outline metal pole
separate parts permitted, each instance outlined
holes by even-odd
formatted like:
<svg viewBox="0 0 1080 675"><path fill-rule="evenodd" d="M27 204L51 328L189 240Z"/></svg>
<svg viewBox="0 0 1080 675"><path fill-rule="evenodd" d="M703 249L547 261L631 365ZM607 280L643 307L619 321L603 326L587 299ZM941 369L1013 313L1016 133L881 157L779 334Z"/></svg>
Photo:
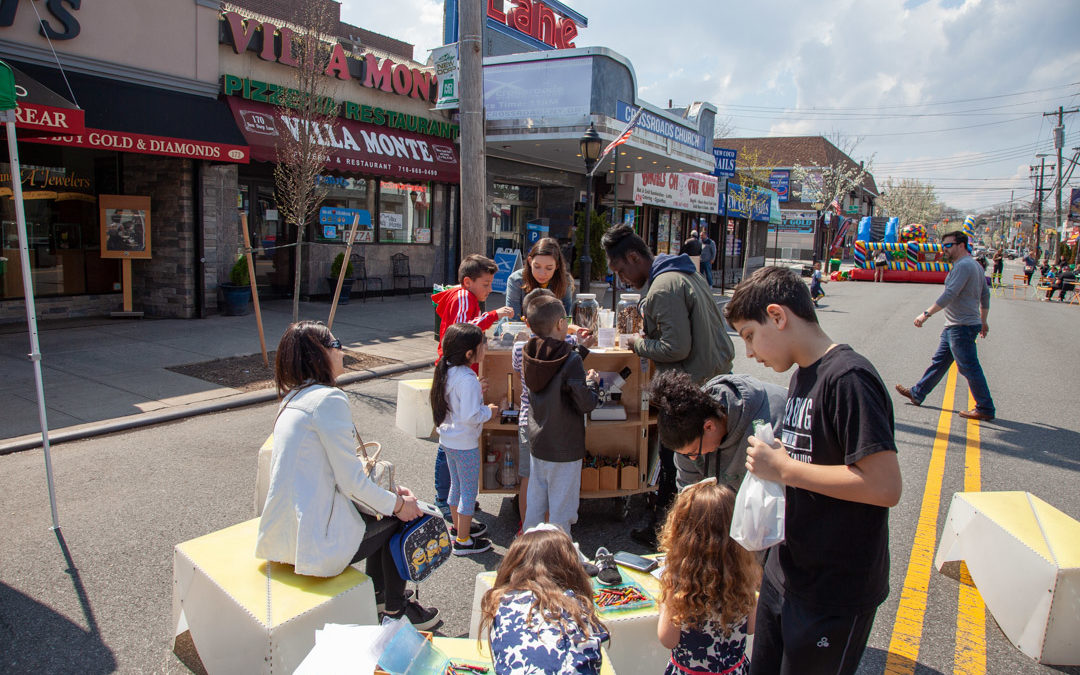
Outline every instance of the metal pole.
<svg viewBox="0 0 1080 675"><path fill-rule="evenodd" d="M465 255L485 252L486 198L486 163L483 96L482 33L483 21L481 0L465 0L459 3L459 48L461 77L460 120L461 144L461 253Z"/></svg>
<svg viewBox="0 0 1080 675"><path fill-rule="evenodd" d="M580 292L585 293L589 292L591 276L591 258L590 254L592 202L592 163L587 161L586 166L586 209L584 215L584 224L582 254L580 258Z"/></svg>
<svg viewBox="0 0 1080 675"><path fill-rule="evenodd" d="M31 352L28 357L33 362L38 407L39 421L42 433L42 441L52 521L52 530L56 531L60 530L55 495L41 363L41 359L30 265L25 216L14 114L13 110L4 112L11 170L11 178L20 252L20 262L28 327L30 334Z"/></svg>
<svg viewBox="0 0 1080 675"><path fill-rule="evenodd" d="M1042 211L1042 195L1044 179L1045 163L1045 157L1041 158L1038 186L1036 191L1037 205L1037 214L1034 231L1036 242L1036 258L1040 258L1041 244L1041 239L1040 235Z"/></svg>

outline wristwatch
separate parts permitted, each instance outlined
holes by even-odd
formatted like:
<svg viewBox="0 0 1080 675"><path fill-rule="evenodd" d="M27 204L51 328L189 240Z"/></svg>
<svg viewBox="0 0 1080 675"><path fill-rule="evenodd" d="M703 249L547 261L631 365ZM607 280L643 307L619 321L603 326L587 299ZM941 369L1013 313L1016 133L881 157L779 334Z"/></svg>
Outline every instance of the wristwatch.
<svg viewBox="0 0 1080 675"><path fill-rule="evenodd" d="M924 310L925 311L921 314L926 318L929 318L933 315L928 311Z"/></svg>

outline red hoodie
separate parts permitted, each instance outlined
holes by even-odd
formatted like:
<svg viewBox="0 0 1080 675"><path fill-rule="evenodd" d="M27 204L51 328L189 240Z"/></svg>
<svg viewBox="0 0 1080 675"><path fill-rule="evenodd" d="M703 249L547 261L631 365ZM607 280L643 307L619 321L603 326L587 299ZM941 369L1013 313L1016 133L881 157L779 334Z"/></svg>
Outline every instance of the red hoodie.
<svg viewBox="0 0 1080 675"><path fill-rule="evenodd" d="M473 293L458 284L430 296L441 320L439 339L438 358L442 358L442 339L448 327L455 323L470 323L478 326L481 330L485 330L494 324L498 317L497 312L493 310L481 314L479 301Z"/></svg>

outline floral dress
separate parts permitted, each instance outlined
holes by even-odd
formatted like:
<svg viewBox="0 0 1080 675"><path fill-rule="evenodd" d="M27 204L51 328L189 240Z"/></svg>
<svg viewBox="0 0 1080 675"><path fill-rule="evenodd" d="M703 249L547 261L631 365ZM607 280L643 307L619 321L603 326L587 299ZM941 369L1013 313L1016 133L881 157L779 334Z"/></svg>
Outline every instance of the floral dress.
<svg viewBox="0 0 1080 675"><path fill-rule="evenodd" d="M708 620L703 627L681 630L679 644L671 651L671 660L665 671L665 675L711 674L720 675L746 675L749 671L749 662L745 654L746 648L748 618L744 617L730 624L731 633L725 638L723 627L718 621Z"/></svg>
<svg viewBox="0 0 1080 675"><path fill-rule="evenodd" d="M534 612L531 619L526 621L535 596L529 591L507 592L502 598L491 627L490 638L496 675L523 674L543 674L548 675L576 673L598 675L601 667L601 643L608 639L608 634L595 627L587 638L570 618L565 619L573 630L568 634L563 632L557 623L542 620L539 612Z"/></svg>

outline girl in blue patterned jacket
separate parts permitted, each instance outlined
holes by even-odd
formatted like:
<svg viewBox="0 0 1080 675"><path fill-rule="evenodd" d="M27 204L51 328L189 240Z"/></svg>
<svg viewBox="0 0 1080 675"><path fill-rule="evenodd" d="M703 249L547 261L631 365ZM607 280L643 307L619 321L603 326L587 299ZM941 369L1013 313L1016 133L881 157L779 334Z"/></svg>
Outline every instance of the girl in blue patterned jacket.
<svg viewBox="0 0 1080 675"><path fill-rule="evenodd" d="M592 587L569 536L553 525L543 524L529 530L515 540L500 565L493 587L482 598L481 636L490 628L489 639L496 675L528 672L548 675L576 673L598 675L601 667L601 643L608 639L608 633L598 618L592 599Z"/></svg>

